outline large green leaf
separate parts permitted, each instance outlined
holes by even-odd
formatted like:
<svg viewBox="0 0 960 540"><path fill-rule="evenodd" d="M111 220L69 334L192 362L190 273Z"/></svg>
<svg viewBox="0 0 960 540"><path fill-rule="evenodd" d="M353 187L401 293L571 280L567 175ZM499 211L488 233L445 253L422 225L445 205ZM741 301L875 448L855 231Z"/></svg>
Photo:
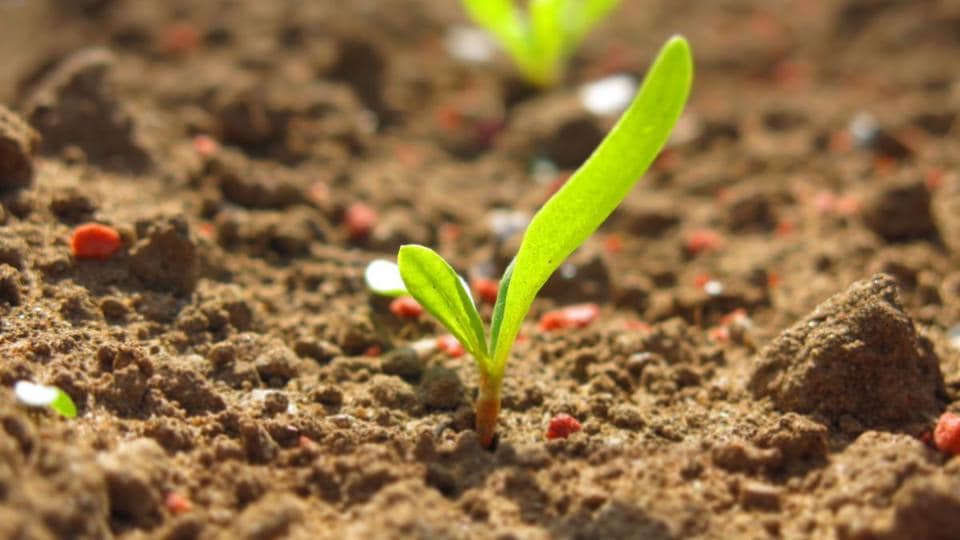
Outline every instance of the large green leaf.
<svg viewBox="0 0 960 540"><path fill-rule="evenodd" d="M418 245L405 245L400 248L398 255L398 264L403 281L410 294L429 312L440 321L481 364L485 364L488 356L483 325L469 292L462 279L441 256L429 248Z"/></svg>
<svg viewBox="0 0 960 540"><path fill-rule="evenodd" d="M693 67L689 44L681 37L674 37L667 42L654 62L633 102L597 149L566 183L535 215L526 231L510 272L509 280L503 280L494 313L491 338L492 372L498 374L502 372L515 338L535 296L555 269L597 229L619 204L647 169L665 143L686 102L692 81Z"/></svg>

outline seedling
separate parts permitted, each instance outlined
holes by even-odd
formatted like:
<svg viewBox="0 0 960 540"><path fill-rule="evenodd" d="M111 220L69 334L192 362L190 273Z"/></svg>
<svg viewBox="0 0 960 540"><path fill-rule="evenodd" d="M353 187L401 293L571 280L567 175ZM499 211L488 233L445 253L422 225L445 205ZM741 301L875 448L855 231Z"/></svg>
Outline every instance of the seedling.
<svg viewBox="0 0 960 540"><path fill-rule="evenodd" d="M73 418L77 415L76 407L69 395L59 388L52 386L48 386L37 384L27 381L18 381L14 388L14 393L18 401L25 405L32 407L49 407L61 415L67 418Z"/></svg>
<svg viewBox="0 0 960 540"><path fill-rule="evenodd" d="M500 407L501 384L511 349L536 294L561 263L591 235L619 204L650 165L666 141L686 102L692 79L692 59L688 43L681 37L673 37L661 50L632 104L590 157L533 217L524 235L518 252L501 279L488 337L466 283L440 255L423 245L403 245L398 252L398 268L386 261L376 261L369 266L365 275L368 286L375 292L391 296L409 294L446 327L475 359L479 372L479 393L476 404L476 427L483 445L489 447L492 443Z"/></svg>
<svg viewBox="0 0 960 540"><path fill-rule="evenodd" d="M620 0L528 0L526 14L516 6L514 0L462 0L465 9L475 22L494 36L514 62L523 77L532 84L541 87L548 87L556 84L562 75L567 61L591 29L595 26L618 5Z"/></svg>

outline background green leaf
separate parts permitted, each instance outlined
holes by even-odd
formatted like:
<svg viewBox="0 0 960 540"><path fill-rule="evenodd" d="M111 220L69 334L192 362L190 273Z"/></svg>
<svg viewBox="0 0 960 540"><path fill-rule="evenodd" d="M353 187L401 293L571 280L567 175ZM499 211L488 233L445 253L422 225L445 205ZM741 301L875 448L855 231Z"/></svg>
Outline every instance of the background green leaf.
<svg viewBox="0 0 960 540"><path fill-rule="evenodd" d="M667 42L655 60L633 102L597 149L566 183L535 215L525 233L508 279L502 281L493 323L491 338L492 369L494 374L502 373L512 345L536 294L556 268L591 235L619 204L649 166L665 143L686 102L692 81L693 67L689 44L681 37L674 37Z"/></svg>
<svg viewBox="0 0 960 540"><path fill-rule="evenodd" d="M529 4L530 32L534 58L532 64L529 68L529 77L536 83L543 86L553 84L563 69L563 63L567 46L566 39L568 34L564 25L564 11L567 0L531 0Z"/></svg>
<svg viewBox="0 0 960 540"><path fill-rule="evenodd" d="M462 279L442 257L431 249L418 245L404 245L399 249L398 260L401 275L408 291L424 308L440 321L481 364L485 363L488 357L485 336L482 322L472 299Z"/></svg>
<svg viewBox="0 0 960 540"><path fill-rule="evenodd" d="M567 47L566 54L572 54L587 33L609 14L615 8L619 5L620 0L567 0L563 16L567 35Z"/></svg>
<svg viewBox="0 0 960 540"><path fill-rule="evenodd" d="M507 52L523 72L531 64L533 55L529 26L524 15L516 6L513 0L462 0L463 5L470 16L475 22L496 37Z"/></svg>

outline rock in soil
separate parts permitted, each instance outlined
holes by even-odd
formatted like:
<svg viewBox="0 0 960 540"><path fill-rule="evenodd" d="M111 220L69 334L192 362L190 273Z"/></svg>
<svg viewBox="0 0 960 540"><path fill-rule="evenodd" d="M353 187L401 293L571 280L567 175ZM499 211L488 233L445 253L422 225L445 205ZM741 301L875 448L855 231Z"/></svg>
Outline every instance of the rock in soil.
<svg viewBox="0 0 960 540"><path fill-rule="evenodd" d="M843 415L851 415L869 425L915 421L921 420L937 410L944 395L943 378L930 342L917 333L913 322L903 309L894 279L887 274L878 274L868 279L856 282L845 291L830 298L779 336L760 353L749 387L757 397L769 397L780 410L821 414L833 421L839 421Z"/></svg>

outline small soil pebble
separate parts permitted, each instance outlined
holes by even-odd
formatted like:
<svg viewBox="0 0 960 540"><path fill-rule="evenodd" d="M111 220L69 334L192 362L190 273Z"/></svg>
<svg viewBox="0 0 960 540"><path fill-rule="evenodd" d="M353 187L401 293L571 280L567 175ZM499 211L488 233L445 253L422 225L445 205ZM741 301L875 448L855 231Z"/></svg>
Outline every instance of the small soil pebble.
<svg viewBox="0 0 960 540"><path fill-rule="evenodd" d="M401 379L395 376L385 375L375 375L370 379L371 393L375 400L387 408L405 410L415 406L417 402L416 394L413 389L405 382Z"/></svg>
<svg viewBox="0 0 960 540"><path fill-rule="evenodd" d="M5 193L30 186L34 176L34 164L33 160L40 142L39 134L28 125L17 115L0 104L0 193Z"/></svg>
<svg viewBox="0 0 960 540"><path fill-rule="evenodd" d="M772 448L778 450L785 461L822 459L827 453L827 439L828 431L826 427L804 416L793 413L786 413L774 422L762 427L752 439L755 444L761 448Z"/></svg>
<svg viewBox="0 0 960 540"><path fill-rule="evenodd" d="M782 489L776 486L753 481L749 481L742 484L740 488L739 500L741 505L747 509L774 511L779 509L781 497Z"/></svg>
<svg viewBox="0 0 960 540"><path fill-rule="evenodd" d="M646 423L643 415L640 409L634 405L623 403L613 406L609 414L612 423L618 427L625 429L634 430L642 428Z"/></svg>
<svg viewBox="0 0 960 540"><path fill-rule="evenodd" d="M253 162L235 153L222 152L211 165L211 175L216 179L224 199L246 208L265 208L281 209L302 201L304 197L291 179L286 178L290 174L277 167L267 167L259 163Z"/></svg>
<svg viewBox="0 0 960 540"><path fill-rule="evenodd" d="M15 268L7 264L0 263L0 302L4 302L13 306L19 305L21 301L21 293L23 286L19 271Z"/></svg>
<svg viewBox="0 0 960 540"><path fill-rule="evenodd" d="M463 386L456 372L449 369L437 366L426 371L419 386L418 393L421 401L426 407L436 409L455 409L463 400Z"/></svg>
<svg viewBox="0 0 960 540"><path fill-rule="evenodd" d="M403 347L389 352L384 355L381 361L381 368L384 373L390 375L395 375L408 380L416 380L421 376L424 370L424 366L415 349L408 347Z"/></svg>
<svg viewBox="0 0 960 540"><path fill-rule="evenodd" d="M266 429L259 424L252 422L243 422L240 427L240 434L243 446L247 459L254 463L267 463L276 458L279 452L279 446L270 436Z"/></svg>
<svg viewBox="0 0 960 540"><path fill-rule="evenodd" d="M735 232L763 231L773 229L776 220L771 193L759 190L742 190L734 193L726 208L725 225L728 230Z"/></svg>
<svg viewBox="0 0 960 540"><path fill-rule="evenodd" d="M121 443L114 451L101 455L97 461L104 471L109 494L111 511L114 515L121 516L138 526L146 526L159 522L162 497L157 485L164 480L168 467L166 456L163 450L153 439L143 438Z"/></svg>
<svg viewBox="0 0 960 540"><path fill-rule="evenodd" d="M871 278L854 283L847 290L828 299L802 320L785 331L761 352L749 385L754 394L760 397L768 396L779 409L803 413L819 413L834 421L850 414L866 424L918 420L937 408L938 399L944 394L943 381L937 360L928 341L918 335L910 318L904 313L893 278L885 274L877 274Z"/></svg>
<svg viewBox="0 0 960 540"><path fill-rule="evenodd" d="M923 181L918 179L910 181L895 181L884 185L878 189L867 199L862 213L864 222L868 228L888 241L902 241L934 237L937 233L937 227L931 212L931 194Z"/></svg>
<svg viewBox="0 0 960 540"><path fill-rule="evenodd" d="M181 294L186 294L192 291L198 278L198 268L197 249L186 222L180 218L166 218L147 223L145 235L130 248L130 266L133 273L149 288Z"/></svg>

